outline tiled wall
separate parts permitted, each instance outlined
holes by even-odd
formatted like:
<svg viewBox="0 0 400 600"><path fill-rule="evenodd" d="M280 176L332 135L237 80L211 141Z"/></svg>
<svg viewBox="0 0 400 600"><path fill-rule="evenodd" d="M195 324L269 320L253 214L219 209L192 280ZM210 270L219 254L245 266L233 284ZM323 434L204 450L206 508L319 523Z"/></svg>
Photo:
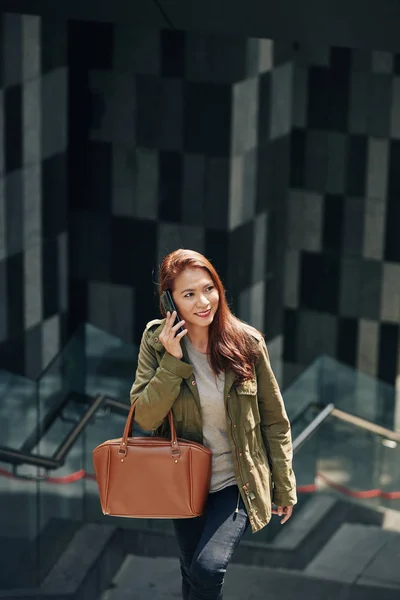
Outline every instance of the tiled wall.
<svg viewBox="0 0 400 600"><path fill-rule="evenodd" d="M0 299L0 367L35 377L54 355L63 343L65 317L68 307L67 278L67 190L66 167L67 133L67 95L66 42L65 27L54 22L50 24L37 17L6 14L0 17Z"/></svg>
<svg viewBox="0 0 400 600"><path fill-rule="evenodd" d="M285 356L288 378L319 354L324 352L367 373L392 383L400 369L400 242L399 235L400 213L400 58L386 53L320 47L316 49L299 47L294 78L290 192L288 202L288 233L285 272Z"/></svg>
<svg viewBox="0 0 400 600"><path fill-rule="evenodd" d="M72 288L80 291L71 296L86 298L85 316L93 323L126 339L139 341L145 322L159 314L153 292L158 265L165 254L181 246L190 247L206 254L218 269L239 314L262 329L267 326L270 339L276 339L279 352L283 321L284 200L288 184L292 69L284 57L279 61L271 41L223 37L167 31L137 32L121 27L75 24L69 35L76 48L76 62L71 63L71 95L91 99L91 128L76 137L77 146L86 148L79 190L74 196ZM82 62L83 46L100 49ZM266 323L265 312L274 315Z"/></svg>
<svg viewBox="0 0 400 600"><path fill-rule="evenodd" d="M71 22L66 26L32 17L5 15L1 29L2 65L0 83L0 366L33 375L44 366L75 327L84 319L130 342L138 342L145 322L158 314L154 283L162 256L181 245L203 251L219 269L236 313L265 331L274 362L284 353L286 383L322 352L393 383L399 370L400 252L397 231L399 215L397 162L400 157L400 62L397 56L340 49L284 45L268 41L168 31L136 31L121 25Z"/></svg>

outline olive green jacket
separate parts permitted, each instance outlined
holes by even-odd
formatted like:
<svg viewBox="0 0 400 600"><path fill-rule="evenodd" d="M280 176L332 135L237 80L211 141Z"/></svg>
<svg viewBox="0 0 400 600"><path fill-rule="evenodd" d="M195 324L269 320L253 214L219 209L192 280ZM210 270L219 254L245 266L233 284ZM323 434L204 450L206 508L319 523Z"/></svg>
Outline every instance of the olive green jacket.
<svg viewBox="0 0 400 600"><path fill-rule="evenodd" d="M228 437L231 445L236 480L248 513L253 534L268 524L271 517L271 501L278 505L285 506L293 505L297 502L295 477L292 468L292 449L290 425L279 388L271 368L267 349L261 334L249 327L249 334L260 351L258 360L255 366L255 378L235 386L234 372L227 370L225 374L224 398L226 411ZM158 337L163 328L164 320L154 320L147 325L141 341L136 377L130 392L131 403L138 400L135 412L135 420L142 429L155 431L160 435L169 436L165 418L171 408L179 437L202 443L202 425L200 401L195 379L185 351L182 361L166 352Z"/></svg>

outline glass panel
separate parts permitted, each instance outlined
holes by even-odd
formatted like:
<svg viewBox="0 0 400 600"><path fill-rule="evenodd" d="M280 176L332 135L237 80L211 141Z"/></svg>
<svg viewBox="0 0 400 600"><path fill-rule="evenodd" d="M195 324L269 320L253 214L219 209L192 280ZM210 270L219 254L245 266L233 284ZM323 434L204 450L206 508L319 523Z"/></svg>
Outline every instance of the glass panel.
<svg viewBox="0 0 400 600"><path fill-rule="evenodd" d="M314 466L317 490L353 500L374 508L382 507L384 504L377 490L384 487L381 481L385 480L385 487L399 488L399 462L399 456L396 444L396 452L391 448L392 454L384 454L388 449L383 443L383 438L380 436L340 420L332 416L322 423L312 436L304 444L295 455L294 460L295 470L299 486L311 484L315 481L312 474ZM392 500L386 507L396 508Z"/></svg>
<svg viewBox="0 0 400 600"><path fill-rule="evenodd" d="M127 344L120 339L105 332L87 323L85 329L85 357L86 375L85 390L88 395L104 394L121 401L129 403L129 393L135 376L139 346Z"/></svg>
<svg viewBox="0 0 400 600"><path fill-rule="evenodd" d="M322 357L319 361L320 374L319 381L319 399L325 405L332 402L339 408L347 412L357 415L377 424L393 429L395 400L395 388L366 374L354 370L340 363L329 357Z"/></svg>
<svg viewBox="0 0 400 600"><path fill-rule="evenodd" d="M31 434L35 432L37 421L37 405L36 386L35 382L27 378L4 371L0 371L0 428L1 440L0 445L8 448L20 449L27 437Z"/></svg>
<svg viewBox="0 0 400 600"><path fill-rule="evenodd" d="M383 494L381 498L381 506L395 510L400 511L400 443L383 438L381 441L381 460L380 483L380 489L382 490Z"/></svg>

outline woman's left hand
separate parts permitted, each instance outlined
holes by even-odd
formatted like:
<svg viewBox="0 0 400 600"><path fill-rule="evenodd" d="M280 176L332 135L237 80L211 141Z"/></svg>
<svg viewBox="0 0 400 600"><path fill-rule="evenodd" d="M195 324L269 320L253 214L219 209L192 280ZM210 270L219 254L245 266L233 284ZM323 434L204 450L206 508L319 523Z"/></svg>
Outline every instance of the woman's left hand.
<svg viewBox="0 0 400 600"><path fill-rule="evenodd" d="M291 518L293 510L293 506L278 506L276 511L274 511L277 515L281 516L284 515L284 516L280 523L283 524L285 523Z"/></svg>

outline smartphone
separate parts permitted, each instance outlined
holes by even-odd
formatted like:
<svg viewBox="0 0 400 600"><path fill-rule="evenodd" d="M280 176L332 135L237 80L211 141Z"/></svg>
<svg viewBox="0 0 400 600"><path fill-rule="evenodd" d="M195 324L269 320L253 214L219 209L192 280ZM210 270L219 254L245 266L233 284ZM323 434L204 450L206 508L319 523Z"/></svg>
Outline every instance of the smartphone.
<svg viewBox="0 0 400 600"><path fill-rule="evenodd" d="M175 322L175 325L182 320L179 315L172 297L172 294L170 290L166 290L168 291L163 292L160 298L161 303L166 315L168 311L172 314L173 311L176 311L177 315ZM177 331L178 334L184 331L184 327L181 326Z"/></svg>

